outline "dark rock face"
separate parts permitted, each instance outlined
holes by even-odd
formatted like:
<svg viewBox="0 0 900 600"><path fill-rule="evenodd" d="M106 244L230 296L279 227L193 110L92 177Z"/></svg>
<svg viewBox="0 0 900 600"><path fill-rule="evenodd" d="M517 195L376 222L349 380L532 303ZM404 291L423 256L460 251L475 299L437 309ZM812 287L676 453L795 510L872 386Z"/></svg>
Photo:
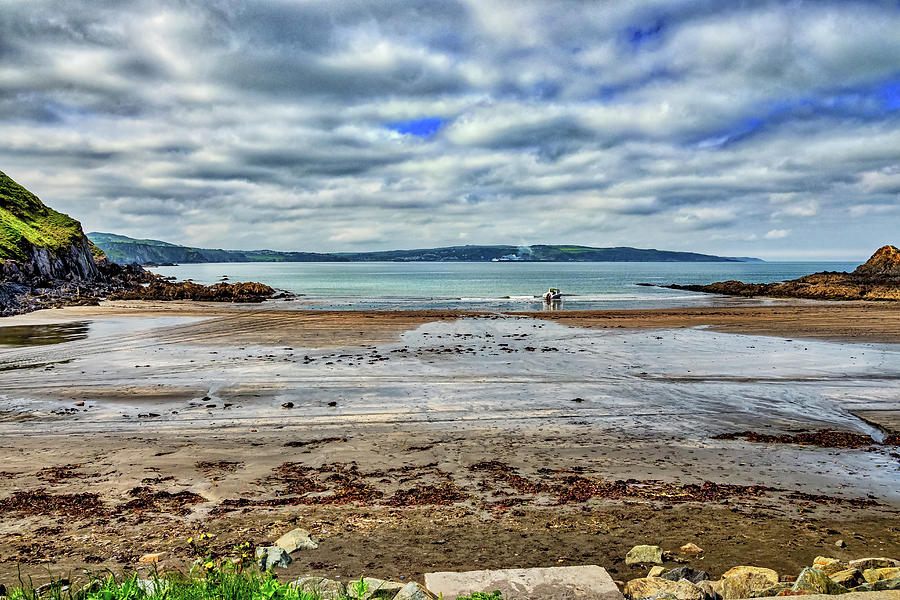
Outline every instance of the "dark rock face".
<svg viewBox="0 0 900 600"><path fill-rule="evenodd" d="M900 300L900 250L893 246L883 246L865 264L860 266L853 273L839 272L824 272L812 274L793 280L778 283L756 284L733 281L719 282L707 285L671 285L666 287L691 291L749 297L759 296L829 300Z"/></svg>
<svg viewBox="0 0 900 600"><path fill-rule="evenodd" d="M5 261L0 266L0 316L9 316L41 309L69 305L85 305L98 304L101 297L139 287L156 276L136 265L123 266L112 263L105 259L95 260L91 253L85 237L74 245L51 254L46 248L35 247L30 250L29 259L23 262Z"/></svg>

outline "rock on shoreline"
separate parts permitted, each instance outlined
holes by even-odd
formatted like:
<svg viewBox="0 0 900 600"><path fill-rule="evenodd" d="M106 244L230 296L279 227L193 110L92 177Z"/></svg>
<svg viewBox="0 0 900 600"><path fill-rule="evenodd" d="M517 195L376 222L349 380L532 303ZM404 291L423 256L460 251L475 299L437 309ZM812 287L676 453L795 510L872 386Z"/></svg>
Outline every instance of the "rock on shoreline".
<svg viewBox="0 0 900 600"><path fill-rule="evenodd" d="M785 298L798 298L828 300L879 300L883 301L900 300L900 250L892 245L886 245L875 252L869 260L851 273L841 272L820 272L784 282L756 284L731 280L704 285L680 285L674 284L662 287L681 290L747 297L763 296Z"/></svg>

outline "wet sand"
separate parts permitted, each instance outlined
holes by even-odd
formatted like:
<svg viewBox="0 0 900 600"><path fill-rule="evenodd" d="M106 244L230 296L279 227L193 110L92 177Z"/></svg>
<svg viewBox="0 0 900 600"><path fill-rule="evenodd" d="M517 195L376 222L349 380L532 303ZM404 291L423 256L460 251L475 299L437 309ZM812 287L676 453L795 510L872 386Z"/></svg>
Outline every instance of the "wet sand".
<svg viewBox="0 0 900 600"><path fill-rule="evenodd" d="M779 433L830 428L880 436L878 415L896 414L900 376L900 312L892 305L805 305L518 315L288 311L271 302L261 307L209 307L186 303L117 303L41 312L5 320L3 324L88 323L86 333L65 343L0 349L0 582L9 582L19 564L39 579L47 569L123 567L145 552L165 550L164 568L182 568L189 559L186 536L212 530L222 550L239 541L270 542L292 526L303 526L323 537L321 549L301 555L289 571L339 576L415 577L429 570L598 563L622 579L641 574L623 564L624 553L635 543L660 543L670 551L691 540L708 551L690 564L718 573L737 563L753 563L795 573L815 556L900 555L900 450L894 447L835 449L711 439L717 434L751 429Z"/></svg>

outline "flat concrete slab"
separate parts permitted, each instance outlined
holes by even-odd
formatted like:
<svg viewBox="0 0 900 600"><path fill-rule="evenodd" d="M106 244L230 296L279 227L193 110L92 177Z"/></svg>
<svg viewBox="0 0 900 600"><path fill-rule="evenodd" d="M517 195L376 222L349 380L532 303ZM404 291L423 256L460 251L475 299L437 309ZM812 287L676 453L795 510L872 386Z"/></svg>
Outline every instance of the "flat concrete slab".
<svg viewBox="0 0 900 600"><path fill-rule="evenodd" d="M891 590L889 591L857 592L853 592L837 595L829 595L817 594L798 596L792 598L801 598L804 600L835 600L838 598L841 600L900 600L900 590ZM784 600L784 597L771 597L767 598L759 598L755 600L768 600L777 598L777 600Z"/></svg>
<svg viewBox="0 0 900 600"><path fill-rule="evenodd" d="M517 600L623 600L623 595L604 568L593 565L582 566L454 572L438 572L425 574L425 587L436 595L443 595L444 600L451 600L477 592L492 592L496 590L502 591L504 599Z"/></svg>

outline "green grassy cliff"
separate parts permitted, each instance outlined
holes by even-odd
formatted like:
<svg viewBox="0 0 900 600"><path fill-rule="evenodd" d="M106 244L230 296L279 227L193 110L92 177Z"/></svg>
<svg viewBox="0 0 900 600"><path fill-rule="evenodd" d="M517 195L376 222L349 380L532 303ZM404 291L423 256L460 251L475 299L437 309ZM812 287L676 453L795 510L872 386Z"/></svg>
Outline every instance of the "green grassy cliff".
<svg viewBox="0 0 900 600"><path fill-rule="evenodd" d="M4 173L0 171L0 260L11 259L17 261L23 261L29 258L31 247L43 247L53 253L78 243L84 234L78 221L43 204L39 198L11 179Z"/></svg>

